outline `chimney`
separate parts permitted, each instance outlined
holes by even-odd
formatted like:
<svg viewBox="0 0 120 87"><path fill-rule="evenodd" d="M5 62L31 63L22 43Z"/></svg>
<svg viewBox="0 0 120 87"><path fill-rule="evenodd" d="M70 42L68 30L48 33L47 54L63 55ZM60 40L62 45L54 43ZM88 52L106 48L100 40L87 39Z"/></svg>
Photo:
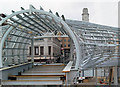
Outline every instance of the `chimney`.
<svg viewBox="0 0 120 87"><path fill-rule="evenodd" d="M82 19L82 21L86 21L89 22L89 17L88 8L83 8Z"/></svg>

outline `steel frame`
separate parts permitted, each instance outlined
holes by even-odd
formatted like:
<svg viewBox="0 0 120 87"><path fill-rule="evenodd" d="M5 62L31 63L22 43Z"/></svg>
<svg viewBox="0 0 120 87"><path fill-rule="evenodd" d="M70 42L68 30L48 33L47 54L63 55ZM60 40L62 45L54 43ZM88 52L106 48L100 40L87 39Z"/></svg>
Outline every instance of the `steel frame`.
<svg viewBox="0 0 120 87"><path fill-rule="evenodd" d="M71 50L75 48L76 54L76 58L73 60L75 65L75 69L81 69L92 68L97 66L104 62L113 58L117 53L116 52L118 44L118 30L110 29L111 28L107 29L106 27L98 27L100 26L92 27L88 27L92 25L91 24L86 22L86 25L88 26L80 26L76 24L71 24L66 22L65 19L63 20L60 18L58 12L56 15L58 16L53 15L52 11L47 12L40 8L42 10L38 10L36 9L31 5L29 6L31 7L27 10L21 7L22 10L17 12L11 11L14 12L10 15L9 15L0 22L0 25L4 24L2 23L7 23L9 26L5 32L1 34L0 39L1 40L0 45L0 67L3 67L7 65L4 65L4 57L9 58L16 56L19 59L23 59L23 63L27 61L26 57L27 59L28 49L28 45L32 45L30 46L33 48L34 42L34 38L36 38L36 36L43 37L44 33L51 32L49 33L53 32L55 36L56 34L56 33L60 31L63 35L68 35L71 39L72 40L71 42L75 44L73 45ZM34 62L33 58L34 56L34 52L33 54L34 49L32 49L32 56L31 54L32 62ZM71 58L72 56L74 54L71 54ZM9 51L10 49L11 51L11 52ZM5 44L6 46L3 45Z"/></svg>
<svg viewBox="0 0 120 87"><path fill-rule="evenodd" d="M17 27L16 28L16 31L20 29L19 26L18 28L19 25L23 27L26 30L32 33L33 32L37 33L36 34L36 35L40 35L40 32L38 31L42 31L44 34L45 31L49 32L55 32L53 33L57 32L57 30L61 31L63 34L67 33L73 41L75 45L78 52L80 51L78 50L80 50L78 46L79 46L78 41L76 38L76 37L72 31L66 23L60 18L54 15L50 12L50 13L43 10L39 10L35 9L32 5L30 5L30 9L26 10L24 10L23 7L21 11L16 12L12 11L14 12L10 15L9 15L0 22L0 25L2 25L2 23L6 22L6 20L10 19L12 23L11 25L14 25L10 27L12 28L8 28L4 35L2 36L0 45L0 50L2 50L5 42L9 35L11 35L13 39L13 37L15 37L28 39L32 39L28 37L27 37L21 33L21 35L14 33L16 34L10 34L10 32L14 31L14 27L13 26ZM18 50L22 50L22 48L20 46L21 44L22 43L24 43L24 41L18 41L16 40L14 44L16 44L13 48L9 47L7 49L7 45L5 49ZM3 61L1 60L3 60L2 56L4 55L0 55L0 61L1 59L0 66L1 67L3 67ZM76 53L77 57L77 60L81 59L80 58L80 54L78 53ZM79 64L77 61L76 64L76 70L79 66ZM43 32L40 27L44 28L46 30L44 31ZM18 21L15 17L14 19L15 15L18 18L20 19ZM52 18L52 19L53 20L49 20L48 16ZM44 15L45 17L46 18L42 18L41 15ZM34 20L31 16L35 18L37 20ZM3 54L3 51L1 51L0 54ZM23 18L21 15L22 13L24 16ZM26 18L30 20L29 21L27 20L26 22ZM16 23L18 26L15 26ZM18 43L16 42L22 42L20 43ZM25 44L26 46L28 45L26 44ZM18 51L19 53L21 52L19 51ZM20 44L20 45L17 45L18 44ZM61 25L61 29L60 27ZM34 30L33 28L34 26ZM52 21L52 24L51 22ZM33 23L35 24L32 24ZM8 41L7 42L8 44ZM16 48L17 47L19 48Z"/></svg>

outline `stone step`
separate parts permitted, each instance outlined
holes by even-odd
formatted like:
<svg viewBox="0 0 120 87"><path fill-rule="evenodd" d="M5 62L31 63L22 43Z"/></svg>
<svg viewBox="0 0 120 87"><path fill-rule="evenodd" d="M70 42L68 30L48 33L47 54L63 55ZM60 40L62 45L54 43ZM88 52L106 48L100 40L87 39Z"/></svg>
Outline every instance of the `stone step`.
<svg viewBox="0 0 120 87"><path fill-rule="evenodd" d="M60 80L7 80L5 81L6 80L2 81L2 84L5 85L34 85L32 84L37 85L62 85L62 81Z"/></svg>

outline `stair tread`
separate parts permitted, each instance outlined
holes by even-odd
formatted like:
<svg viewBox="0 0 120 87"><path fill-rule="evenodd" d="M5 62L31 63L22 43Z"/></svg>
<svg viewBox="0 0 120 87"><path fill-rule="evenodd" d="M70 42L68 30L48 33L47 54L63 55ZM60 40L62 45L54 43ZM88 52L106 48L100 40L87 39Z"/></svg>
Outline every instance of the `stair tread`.
<svg viewBox="0 0 120 87"><path fill-rule="evenodd" d="M60 80L60 77L17 77L17 80Z"/></svg>
<svg viewBox="0 0 120 87"><path fill-rule="evenodd" d="M55 77L66 76L64 75L24 75L18 76L15 75L11 76L8 77Z"/></svg>
<svg viewBox="0 0 120 87"><path fill-rule="evenodd" d="M57 71L27 71L23 73L62 73L62 70L61 72L59 71L55 72Z"/></svg>
<svg viewBox="0 0 120 87"><path fill-rule="evenodd" d="M2 80L2 82L11 82L16 81L14 82L21 81L62 81L60 80Z"/></svg>
<svg viewBox="0 0 120 87"><path fill-rule="evenodd" d="M51 84L49 85L53 84L51 85L59 85L63 83L61 79L60 81L60 77L64 77L66 76L65 73L62 73L62 69L63 70L65 66L64 64L59 64L61 65L57 64L52 64L54 65L50 64L50 65L49 64L45 65L39 65L35 66L31 69L21 74L23 75L14 75L8 76L12 78L12 77L14 78L15 76L16 80L5 80L1 81L4 83L2 84L9 85L22 85L20 84L25 85L33 85L31 84L40 85L46 85L44 84L48 85Z"/></svg>
<svg viewBox="0 0 120 87"><path fill-rule="evenodd" d="M30 73L26 72L28 73L24 73L21 75L65 75L65 73Z"/></svg>
<svg viewBox="0 0 120 87"><path fill-rule="evenodd" d="M52 81L46 80L18 80L20 81L16 80L18 81L3 81L2 84L5 85L34 85L32 84L37 85L62 85L62 81L60 80L50 80Z"/></svg>

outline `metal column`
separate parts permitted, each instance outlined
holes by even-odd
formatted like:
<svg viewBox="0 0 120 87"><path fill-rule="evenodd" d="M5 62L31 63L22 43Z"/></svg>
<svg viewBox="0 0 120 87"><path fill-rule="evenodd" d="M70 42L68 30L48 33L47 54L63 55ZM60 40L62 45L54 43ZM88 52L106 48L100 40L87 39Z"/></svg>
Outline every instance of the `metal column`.
<svg viewBox="0 0 120 87"><path fill-rule="evenodd" d="M98 82L97 77L97 68L95 68L95 78L96 80L95 85L97 85L97 80Z"/></svg>
<svg viewBox="0 0 120 87"><path fill-rule="evenodd" d="M34 38L32 38L31 43L31 61L34 62Z"/></svg>
<svg viewBox="0 0 120 87"><path fill-rule="evenodd" d="M114 85L118 85L118 77L117 66L115 66L114 69Z"/></svg>
<svg viewBox="0 0 120 87"><path fill-rule="evenodd" d="M66 78L65 84L67 87L68 83L68 72L65 72Z"/></svg>
<svg viewBox="0 0 120 87"><path fill-rule="evenodd" d="M94 73L94 68L92 69L93 73L93 78L95 76Z"/></svg>
<svg viewBox="0 0 120 87"><path fill-rule="evenodd" d="M1 41L2 37L2 26L0 26L0 67L3 67L2 54L2 45Z"/></svg>
<svg viewBox="0 0 120 87"><path fill-rule="evenodd" d="M82 77L84 77L84 70L82 70Z"/></svg>
<svg viewBox="0 0 120 87"><path fill-rule="evenodd" d="M73 47L73 42L74 41L70 40L70 56L69 57L71 61L74 61L73 55L74 45Z"/></svg>

